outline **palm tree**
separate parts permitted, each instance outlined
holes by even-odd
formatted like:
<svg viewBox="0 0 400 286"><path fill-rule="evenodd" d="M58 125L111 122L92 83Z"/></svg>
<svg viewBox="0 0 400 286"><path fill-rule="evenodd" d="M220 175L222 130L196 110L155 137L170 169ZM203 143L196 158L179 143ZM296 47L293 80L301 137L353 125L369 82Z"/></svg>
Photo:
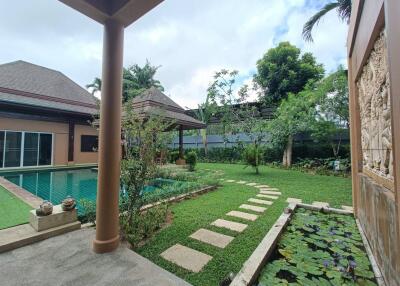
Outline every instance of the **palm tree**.
<svg viewBox="0 0 400 286"><path fill-rule="evenodd" d="M96 77L95 77L94 81L90 84L86 85L86 88L91 89L91 92L93 96L96 92L100 92L101 90L102 83L100 78Z"/></svg>
<svg viewBox="0 0 400 286"><path fill-rule="evenodd" d="M165 91L159 80L153 79L160 66L152 66L150 62L146 59L146 64L142 67L136 64L124 69L123 74L123 101L125 102L135 97L140 94L145 90L154 87L161 91Z"/></svg>
<svg viewBox="0 0 400 286"><path fill-rule="evenodd" d="M352 0L335 0L335 1L327 4L319 11L314 15L305 23L302 34L304 39L309 42L313 42L312 31L314 27L318 24L322 17L326 15L329 12L336 9L339 17L343 21L349 22L351 16Z"/></svg>

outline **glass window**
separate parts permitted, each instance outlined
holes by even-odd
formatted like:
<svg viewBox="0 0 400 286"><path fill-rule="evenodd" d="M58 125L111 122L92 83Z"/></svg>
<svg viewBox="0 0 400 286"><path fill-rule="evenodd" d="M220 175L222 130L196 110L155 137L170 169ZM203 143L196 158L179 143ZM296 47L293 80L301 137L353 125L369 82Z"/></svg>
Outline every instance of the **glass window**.
<svg viewBox="0 0 400 286"><path fill-rule="evenodd" d="M81 152L97 152L98 148L98 136L88 135L82 135L81 138Z"/></svg>
<svg viewBox="0 0 400 286"><path fill-rule="evenodd" d="M0 131L0 168L4 167L3 166L3 162L4 146L4 139L5 133L4 131Z"/></svg>
<svg viewBox="0 0 400 286"><path fill-rule="evenodd" d="M39 165L51 165L52 160L51 155L52 157L52 134L40 134L39 145Z"/></svg>
<svg viewBox="0 0 400 286"><path fill-rule="evenodd" d="M4 167L18 167L20 166L21 154L21 141L22 133L20 132L15 132L7 131L6 133L5 146L5 158Z"/></svg>
<svg viewBox="0 0 400 286"><path fill-rule="evenodd" d="M23 166L37 166L38 162L38 157L37 159L38 153L38 144L39 134L37 133L30 133L26 132L24 138L24 147Z"/></svg>

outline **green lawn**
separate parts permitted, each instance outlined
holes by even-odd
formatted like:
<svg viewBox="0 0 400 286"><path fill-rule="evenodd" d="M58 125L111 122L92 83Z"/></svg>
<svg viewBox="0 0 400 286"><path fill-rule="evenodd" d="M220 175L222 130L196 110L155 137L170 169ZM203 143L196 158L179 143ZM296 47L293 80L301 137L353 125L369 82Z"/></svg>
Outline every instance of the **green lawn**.
<svg viewBox="0 0 400 286"><path fill-rule="evenodd" d="M223 186L216 191L171 206L174 216L173 224L160 232L144 246L137 250L142 255L148 258L157 264L181 277L194 285L215 286L231 272L237 273L251 254L287 205L286 197L302 198L304 202L309 203L316 201L325 201L336 207L352 204L351 183L350 179L326 176L310 175L295 171L290 171L266 167L261 168L261 174L256 176L251 168L243 169L244 165L222 164L199 164L197 168L202 169L224 170L224 178L259 183L279 188L282 194L278 200L262 215L254 222L243 221L224 215L229 211L238 209L239 205L246 202L250 198L255 196L258 192L257 188L231 183L223 183ZM195 274L185 270L163 259L159 254L176 243L178 243L211 255L213 258L200 273ZM200 242L187 237L200 228L204 228L236 237L224 250ZM247 229L240 234L208 225L218 218L228 219L232 221L243 222L249 225Z"/></svg>
<svg viewBox="0 0 400 286"><path fill-rule="evenodd" d="M2 229L26 223L28 222L29 214L31 207L20 200L5 189L0 186L0 229Z"/></svg>

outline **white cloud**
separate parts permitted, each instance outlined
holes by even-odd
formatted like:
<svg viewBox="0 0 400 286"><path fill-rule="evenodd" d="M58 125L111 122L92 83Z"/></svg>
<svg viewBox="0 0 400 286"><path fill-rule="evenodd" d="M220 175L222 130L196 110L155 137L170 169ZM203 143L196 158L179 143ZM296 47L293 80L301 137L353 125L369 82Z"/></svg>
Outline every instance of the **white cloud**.
<svg viewBox="0 0 400 286"><path fill-rule="evenodd" d="M334 12L328 16L317 28L314 34L315 44L305 44L301 37L302 24L315 12L315 8L307 7L309 0L218 0L193 0L189 1L169 0L161 4L126 30L125 43L124 64L129 65L135 63L144 64L147 58L155 65L162 65L156 77L161 81L169 95L182 106L194 107L205 99L208 84L213 80L213 72L221 68L236 69L240 71L241 82L249 83L255 70L256 61L269 49L279 42L288 40L305 50L313 52L319 61L325 64L327 70L332 70L340 63L345 63L345 55L346 25L339 22ZM0 10L0 63L21 59L62 71L83 86L92 81L94 77L101 76L102 30L100 25L57 1L51 0L36 0L34 5L27 5L26 0L7 1L7 9Z"/></svg>

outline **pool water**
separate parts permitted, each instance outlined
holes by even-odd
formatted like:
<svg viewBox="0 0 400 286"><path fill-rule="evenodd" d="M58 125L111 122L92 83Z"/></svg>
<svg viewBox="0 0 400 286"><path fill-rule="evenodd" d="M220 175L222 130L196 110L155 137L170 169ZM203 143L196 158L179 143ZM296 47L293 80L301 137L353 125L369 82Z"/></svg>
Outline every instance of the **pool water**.
<svg viewBox="0 0 400 286"><path fill-rule="evenodd" d="M4 178L21 187L33 194L43 199L51 202L55 205L61 203L67 196L71 196L77 200L79 208L79 200L84 199L92 201L96 201L97 189L97 172L91 168L79 169L50 170L30 171L24 171L12 173L0 174L0 176L4 176ZM157 189L163 189L175 183L177 181L164 179L155 179L151 186L146 186L143 190L143 192L151 192Z"/></svg>

